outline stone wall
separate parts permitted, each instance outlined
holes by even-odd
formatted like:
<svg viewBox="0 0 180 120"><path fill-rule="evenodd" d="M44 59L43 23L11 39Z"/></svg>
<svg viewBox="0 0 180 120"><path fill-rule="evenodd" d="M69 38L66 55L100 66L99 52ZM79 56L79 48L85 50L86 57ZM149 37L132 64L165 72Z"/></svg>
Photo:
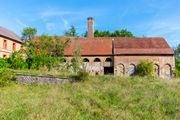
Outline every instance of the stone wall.
<svg viewBox="0 0 180 120"><path fill-rule="evenodd" d="M27 84L31 84L35 83L40 84L59 84L73 82L79 81L77 79L73 78L59 78L51 76L46 76L40 75L42 76L38 75L30 75L18 74L18 82L20 83Z"/></svg>

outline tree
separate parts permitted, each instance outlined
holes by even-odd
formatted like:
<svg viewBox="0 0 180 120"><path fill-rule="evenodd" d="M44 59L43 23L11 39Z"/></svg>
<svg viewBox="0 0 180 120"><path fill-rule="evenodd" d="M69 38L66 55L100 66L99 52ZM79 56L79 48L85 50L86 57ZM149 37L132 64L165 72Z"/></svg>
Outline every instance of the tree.
<svg viewBox="0 0 180 120"><path fill-rule="evenodd" d="M124 29L120 30L116 30L113 32L107 31L103 31L95 30L94 35L96 37L134 37L133 33L127 30L127 29Z"/></svg>
<svg viewBox="0 0 180 120"><path fill-rule="evenodd" d="M134 37L133 33L127 30L127 29L123 29L119 31L118 30L114 31L111 35L111 37Z"/></svg>
<svg viewBox="0 0 180 120"><path fill-rule="evenodd" d="M35 28L29 27L27 27L23 29L22 34L22 38L26 40L31 39L36 35L37 31L37 29Z"/></svg>
<svg viewBox="0 0 180 120"><path fill-rule="evenodd" d="M76 31L76 28L74 26L70 26L72 27L67 31L65 32L65 36L72 37L74 37L78 35Z"/></svg>
<svg viewBox="0 0 180 120"><path fill-rule="evenodd" d="M175 66L176 64L175 75L176 77L180 77L180 44L175 48L174 52L175 50L175 56L176 54L175 59Z"/></svg>
<svg viewBox="0 0 180 120"><path fill-rule="evenodd" d="M33 69L46 68L49 70L51 70L51 68L57 67L59 63L61 58L64 57L64 50L69 39L62 39L61 37L55 36L49 36L43 35L29 40L27 41L27 45L25 49L23 50L23 54L25 57L28 68L29 69Z"/></svg>
<svg viewBox="0 0 180 120"><path fill-rule="evenodd" d="M81 71L82 63L80 51L81 46L80 46L78 42L78 38L75 38L76 43L75 41L76 44L73 52L73 57L71 61L71 65L73 69L73 72L77 74L77 73Z"/></svg>
<svg viewBox="0 0 180 120"><path fill-rule="evenodd" d="M180 56L180 44L175 48L175 52L176 56Z"/></svg>

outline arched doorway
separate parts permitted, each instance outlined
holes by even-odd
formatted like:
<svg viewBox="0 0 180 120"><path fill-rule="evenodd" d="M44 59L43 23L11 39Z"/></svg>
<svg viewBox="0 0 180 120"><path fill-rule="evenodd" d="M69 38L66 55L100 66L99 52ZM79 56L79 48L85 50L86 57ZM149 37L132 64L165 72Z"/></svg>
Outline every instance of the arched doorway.
<svg viewBox="0 0 180 120"><path fill-rule="evenodd" d="M83 61L83 69L84 69L88 72L90 70L89 66L90 68L89 63L89 59L88 58L84 58Z"/></svg>
<svg viewBox="0 0 180 120"><path fill-rule="evenodd" d="M125 74L125 66L123 64L119 64L119 66L118 64L116 70L117 68L117 75L120 76L124 76Z"/></svg>
<svg viewBox="0 0 180 120"><path fill-rule="evenodd" d="M159 66L160 65L156 64L154 66L154 72L156 77L159 77L160 69L159 70Z"/></svg>
<svg viewBox="0 0 180 120"><path fill-rule="evenodd" d="M172 69L171 65L167 64L163 67L163 68L164 73L163 71L164 75L163 73L164 78L171 78L172 76Z"/></svg>
<svg viewBox="0 0 180 120"><path fill-rule="evenodd" d="M103 70L102 72L103 68L101 65L101 60L98 58L96 58L94 59L93 68L92 68L96 76L97 75L103 74Z"/></svg>
<svg viewBox="0 0 180 120"><path fill-rule="evenodd" d="M130 64L129 67L129 71L128 69L129 76L131 76L135 75L136 70L136 66L134 64Z"/></svg>
<svg viewBox="0 0 180 120"><path fill-rule="evenodd" d="M114 74L114 69L113 65L112 60L111 58L106 58L106 59L104 63L104 75L110 75Z"/></svg>

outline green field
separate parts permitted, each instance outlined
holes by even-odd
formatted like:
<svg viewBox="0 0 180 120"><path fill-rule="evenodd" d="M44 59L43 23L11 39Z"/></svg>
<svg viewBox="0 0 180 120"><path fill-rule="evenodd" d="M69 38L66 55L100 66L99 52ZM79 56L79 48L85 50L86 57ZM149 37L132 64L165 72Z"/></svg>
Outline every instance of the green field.
<svg viewBox="0 0 180 120"><path fill-rule="evenodd" d="M31 120L86 120L134 120L146 120L180 120L180 80L154 80L146 78L135 77L129 78L121 78L109 76L97 76L95 77L90 77L88 81L73 83L58 85L23 85L14 83L9 86L0 88L0 119L15 120L22 120L26 119Z"/></svg>

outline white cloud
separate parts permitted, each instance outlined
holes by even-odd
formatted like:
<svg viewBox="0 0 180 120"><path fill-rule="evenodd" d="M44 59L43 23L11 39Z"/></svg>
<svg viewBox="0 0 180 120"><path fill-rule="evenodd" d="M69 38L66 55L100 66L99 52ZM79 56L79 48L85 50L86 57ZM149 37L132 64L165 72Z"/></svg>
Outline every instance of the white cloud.
<svg viewBox="0 0 180 120"><path fill-rule="evenodd" d="M20 20L21 19L15 18L15 21L19 26L25 28L23 27L27 27L27 25Z"/></svg>
<svg viewBox="0 0 180 120"><path fill-rule="evenodd" d="M46 23L46 25L45 25L47 30L50 31L57 29L56 28L56 24L54 23Z"/></svg>
<svg viewBox="0 0 180 120"><path fill-rule="evenodd" d="M66 19L62 18L61 18L63 22L63 25L65 30L69 29L70 25L68 21Z"/></svg>
<svg viewBox="0 0 180 120"><path fill-rule="evenodd" d="M65 15L74 14L72 12L68 11L58 11L48 10L46 11L45 11L41 13L40 14L40 15L42 18L56 16L61 16Z"/></svg>
<svg viewBox="0 0 180 120"><path fill-rule="evenodd" d="M148 24L149 28L146 33L148 37L149 36L158 36L165 37L168 41L168 43L172 46L176 46L176 44L180 44L180 23L176 20L172 19L168 19L170 20L161 20L151 21L153 22L149 23L149 26Z"/></svg>

